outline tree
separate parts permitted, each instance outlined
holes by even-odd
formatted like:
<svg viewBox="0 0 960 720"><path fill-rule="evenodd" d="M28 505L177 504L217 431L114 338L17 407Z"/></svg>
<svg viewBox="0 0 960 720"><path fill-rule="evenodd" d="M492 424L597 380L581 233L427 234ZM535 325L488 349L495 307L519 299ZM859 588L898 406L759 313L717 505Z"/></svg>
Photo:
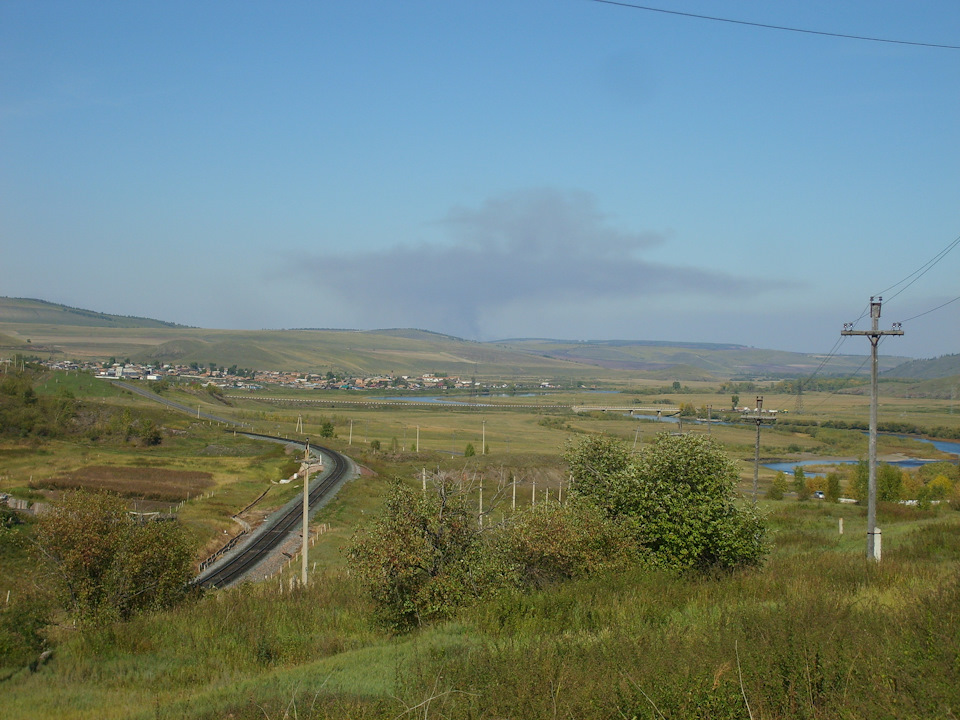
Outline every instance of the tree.
<svg viewBox="0 0 960 720"><path fill-rule="evenodd" d="M876 472L877 501L894 502L900 500L903 487L903 473L899 467L886 463L879 463ZM865 502L868 498L869 472L869 464L861 459L856 468L851 483L851 489L854 496L861 502Z"/></svg>
<svg viewBox="0 0 960 720"><path fill-rule="evenodd" d="M573 477L572 492L594 503L611 517L629 526L638 542L655 564L673 569L705 568L730 568L761 563L766 553L765 525L752 509L735 503L734 490L739 474L736 465L726 457L718 443L711 438L699 435L662 435L632 458L620 441L594 437L571 447L565 452Z"/></svg>
<svg viewBox="0 0 960 720"><path fill-rule="evenodd" d="M177 522L137 523L127 512L120 496L102 492L73 491L67 493L38 521L36 535L37 550L67 607L85 624L127 618L139 610L169 607L182 598L193 568L193 552L185 531Z"/></svg>
<svg viewBox="0 0 960 720"><path fill-rule="evenodd" d="M681 385L680 381L677 380L672 383L672 390L676 392L681 390Z"/></svg>
<svg viewBox="0 0 960 720"><path fill-rule="evenodd" d="M805 478L805 472L800 464L794 467L794 489L797 495L798 501L804 501L809 499L811 494Z"/></svg>
<svg viewBox="0 0 960 720"><path fill-rule="evenodd" d="M903 483L903 472L900 467L887 463L882 463L878 466L877 473L877 501L895 502L901 499Z"/></svg>
<svg viewBox="0 0 960 720"><path fill-rule="evenodd" d="M841 484L840 475L836 472L831 472L827 474L827 485L825 493L825 499L830 502L835 503L839 502L841 494Z"/></svg>
<svg viewBox="0 0 960 720"><path fill-rule="evenodd" d="M734 394L731 396L732 410L734 410L735 411L740 401L740 397L738 394Z"/></svg>
<svg viewBox="0 0 960 720"><path fill-rule="evenodd" d="M679 415L682 417L696 417L697 413L695 406L691 403L681 403L680 406Z"/></svg>
<svg viewBox="0 0 960 720"><path fill-rule="evenodd" d="M320 425L320 432L319 430L320 437L327 438L331 438L335 437L335 427L332 421L328 420L323 420Z"/></svg>
<svg viewBox="0 0 960 720"><path fill-rule="evenodd" d="M464 457L475 457L476 453L475 449L471 442L466 444L464 452Z"/></svg>
<svg viewBox="0 0 960 720"><path fill-rule="evenodd" d="M385 514L371 524L363 526L354 535L349 551L349 556L360 580L374 602L378 618L394 630L403 631L432 619L445 616L464 603L488 593L503 583L506 576L489 562L491 555L485 553L477 518L453 481L440 477L428 492L422 493L397 481L387 502Z"/></svg>
<svg viewBox="0 0 960 720"><path fill-rule="evenodd" d="M777 500L781 500L783 499L788 486L786 475L783 471L779 471L776 475L766 495L768 499Z"/></svg>

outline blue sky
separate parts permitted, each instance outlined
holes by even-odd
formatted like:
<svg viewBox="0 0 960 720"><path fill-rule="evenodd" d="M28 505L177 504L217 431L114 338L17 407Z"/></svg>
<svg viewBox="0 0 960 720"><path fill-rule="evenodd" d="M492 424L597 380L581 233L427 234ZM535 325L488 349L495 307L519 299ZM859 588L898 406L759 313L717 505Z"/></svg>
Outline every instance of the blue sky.
<svg viewBox="0 0 960 720"><path fill-rule="evenodd" d="M705 341L814 352L828 351L873 295L902 280L960 236L960 50L893 45L760 29L579 0L348 2L5 2L0 13L0 295L39 298L90 309L221 328L418 327L483 340L512 337ZM831 32L960 46L960 5L949 2L664 0L654 7ZM881 327L904 320L905 337L886 342L884 352L921 357L960 352L960 302L910 321L960 294L958 249L885 305ZM867 341L852 338L840 352L866 353Z"/></svg>

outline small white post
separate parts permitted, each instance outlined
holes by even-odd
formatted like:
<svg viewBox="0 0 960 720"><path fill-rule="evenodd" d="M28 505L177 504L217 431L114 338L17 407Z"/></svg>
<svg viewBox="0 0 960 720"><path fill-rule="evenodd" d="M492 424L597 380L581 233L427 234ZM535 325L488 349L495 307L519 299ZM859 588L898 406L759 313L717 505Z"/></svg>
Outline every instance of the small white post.
<svg viewBox="0 0 960 720"><path fill-rule="evenodd" d="M878 562L881 560L881 542L882 538L881 533L881 529L876 526L873 538L874 540L874 560Z"/></svg>
<svg viewBox="0 0 960 720"><path fill-rule="evenodd" d="M535 479L532 484L532 488L531 505L533 507L535 507L536 503L536 484Z"/></svg>
<svg viewBox="0 0 960 720"><path fill-rule="evenodd" d="M839 518L839 534L843 536L844 530L844 520L841 516L841 518Z"/></svg>
<svg viewBox="0 0 960 720"><path fill-rule="evenodd" d="M422 470L422 489L423 493L425 493L427 488L426 481L426 475L425 466Z"/></svg>
<svg viewBox="0 0 960 720"><path fill-rule="evenodd" d="M517 476L513 475L512 486L512 511L516 511L516 477Z"/></svg>

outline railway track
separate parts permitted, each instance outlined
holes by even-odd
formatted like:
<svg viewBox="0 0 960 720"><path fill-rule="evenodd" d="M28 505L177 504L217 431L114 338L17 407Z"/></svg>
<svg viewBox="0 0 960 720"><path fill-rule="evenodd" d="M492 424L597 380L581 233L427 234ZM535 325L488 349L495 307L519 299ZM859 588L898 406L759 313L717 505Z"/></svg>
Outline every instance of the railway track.
<svg viewBox="0 0 960 720"><path fill-rule="evenodd" d="M224 588L238 581L288 538L290 534L297 531L302 525L303 502L301 497L296 502L292 502L276 513L254 533L246 544L215 563L194 579L193 584L206 588ZM311 486L309 492L309 504L311 508L327 496L347 475L350 470L350 463L344 455L328 448L311 446L311 451L315 450L331 460L333 465L329 471L325 470ZM302 442L254 433L243 433L251 437L304 446Z"/></svg>

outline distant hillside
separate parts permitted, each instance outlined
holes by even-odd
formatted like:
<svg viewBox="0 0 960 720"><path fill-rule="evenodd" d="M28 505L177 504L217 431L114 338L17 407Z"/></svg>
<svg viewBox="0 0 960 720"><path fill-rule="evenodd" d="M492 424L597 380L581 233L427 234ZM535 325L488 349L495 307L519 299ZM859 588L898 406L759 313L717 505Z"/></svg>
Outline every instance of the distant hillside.
<svg viewBox="0 0 960 720"><path fill-rule="evenodd" d="M896 397L949 399L955 401L960 400L960 374L941 378L908 380L900 378L883 379L883 393Z"/></svg>
<svg viewBox="0 0 960 720"><path fill-rule="evenodd" d="M157 320L109 315L36 300L0 298L0 357L19 352L54 358L103 360L112 357L140 362L235 366L257 370L346 373L350 375L446 373L462 377L509 381L547 380L589 382L604 380L712 381L732 378L791 377L808 375L819 369L821 375L847 375L865 372L865 356L835 356L821 369L824 356L753 348L734 344L617 340L584 342L542 339L516 339L491 342L477 342L420 329L350 330L227 330L191 328ZM905 358L880 357L883 370L902 365Z"/></svg>
<svg viewBox="0 0 960 720"><path fill-rule="evenodd" d="M832 357L821 370L824 355L760 349L735 344L681 343L618 340L578 342L541 339L517 339L497 342L499 346L508 347L549 357L614 369L640 372L647 376L668 376L672 369L682 367L693 368L716 377L775 377L808 375L818 370L825 375L844 375L864 372L862 356L840 355ZM904 358L881 356L879 363L882 368L891 368L902 363Z"/></svg>
<svg viewBox="0 0 960 720"><path fill-rule="evenodd" d="M184 327L173 323L146 318L111 315L33 299L0 297L0 322L101 327L130 328L139 328Z"/></svg>
<svg viewBox="0 0 960 720"><path fill-rule="evenodd" d="M911 379L930 379L945 378L960 374L960 354L952 354L926 360L913 360L899 365L883 373L884 377Z"/></svg>

